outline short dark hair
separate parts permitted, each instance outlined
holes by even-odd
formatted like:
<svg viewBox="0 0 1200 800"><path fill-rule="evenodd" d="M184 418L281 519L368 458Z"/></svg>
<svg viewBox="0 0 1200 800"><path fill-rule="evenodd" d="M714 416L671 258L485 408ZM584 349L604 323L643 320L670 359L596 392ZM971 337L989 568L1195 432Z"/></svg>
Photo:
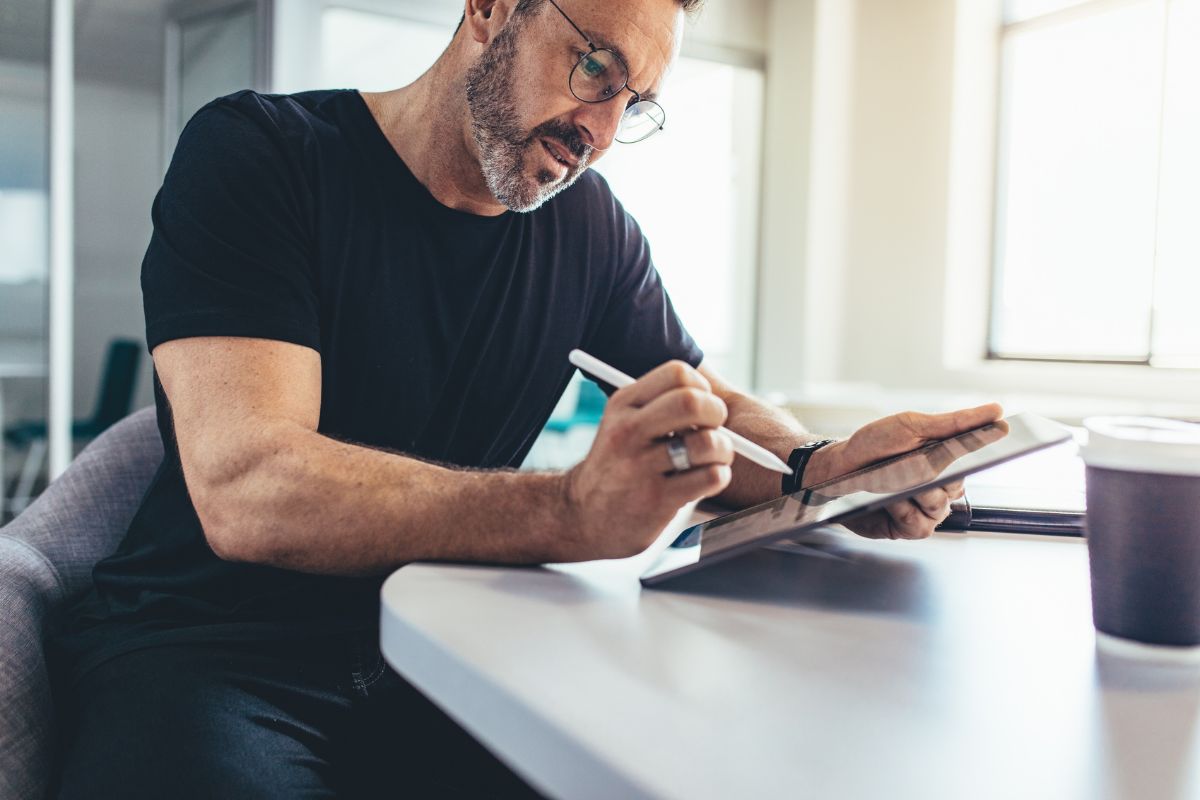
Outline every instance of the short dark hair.
<svg viewBox="0 0 1200 800"><path fill-rule="evenodd" d="M514 10L513 15L515 17L530 13L537 10L546 0L519 0ZM679 4L684 12L689 14L698 10L705 0L678 0ZM465 12L461 18L455 33L456 33L465 20Z"/></svg>

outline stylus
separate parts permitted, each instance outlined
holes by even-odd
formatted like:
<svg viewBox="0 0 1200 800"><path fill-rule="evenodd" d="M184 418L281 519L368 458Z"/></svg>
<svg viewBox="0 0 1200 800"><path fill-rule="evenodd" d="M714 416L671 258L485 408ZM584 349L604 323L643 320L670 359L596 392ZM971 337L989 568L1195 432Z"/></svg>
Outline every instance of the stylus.
<svg viewBox="0 0 1200 800"><path fill-rule="evenodd" d="M774 454L725 427L720 427L719 430L728 436L731 440L734 451L751 461L767 469L787 475L793 474L791 468ZM583 351L574 348L569 355L570 363L582 370L619 389L635 382L633 378Z"/></svg>

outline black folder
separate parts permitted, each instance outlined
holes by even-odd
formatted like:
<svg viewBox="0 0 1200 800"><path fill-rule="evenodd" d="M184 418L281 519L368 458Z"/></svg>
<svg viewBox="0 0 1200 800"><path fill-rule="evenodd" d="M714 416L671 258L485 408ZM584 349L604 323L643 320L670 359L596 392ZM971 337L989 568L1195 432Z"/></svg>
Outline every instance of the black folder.
<svg viewBox="0 0 1200 800"><path fill-rule="evenodd" d="M1075 443L1069 442L967 478L965 498L951 504L951 516L938 527L940 531L985 531L1080 536L1084 533L1085 497L1084 468Z"/></svg>

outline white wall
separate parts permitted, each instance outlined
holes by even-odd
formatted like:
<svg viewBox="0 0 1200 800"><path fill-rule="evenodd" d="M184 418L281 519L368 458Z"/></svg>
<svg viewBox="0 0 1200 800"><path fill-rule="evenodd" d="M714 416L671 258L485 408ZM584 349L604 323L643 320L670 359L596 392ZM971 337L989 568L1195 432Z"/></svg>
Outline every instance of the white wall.
<svg viewBox="0 0 1200 800"><path fill-rule="evenodd" d="M815 269L814 265L836 262L841 243L840 228L844 205L841 190L846 175L846 82L849 50L846 40L852 20L852 7L841 0L776 0L769 6L766 111L764 135L764 172L756 388L795 393L812 380L833 374L839 359L839 340L835 336L805 334L835 329L839 323L840 271Z"/></svg>
<svg viewBox="0 0 1200 800"><path fill-rule="evenodd" d="M816 0L804 3L775 0L769 68L767 188L764 224L764 288L758 389L800 395L818 383L864 381L907 385L911 375L906 364L921 350L939 350L941 333L940 271L944 248L953 28L953 0Z"/></svg>
<svg viewBox="0 0 1200 800"><path fill-rule="evenodd" d="M748 59L758 61L763 59L768 48L771 5L770 0L707 0L699 11L690 17L684 40L684 53L696 57L715 56L719 61L722 55L741 54ZM804 0L800 0L793 5L805 5Z"/></svg>
<svg viewBox="0 0 1200 800"><path fill-rule="evenodd" d="M928 378L912 373L924 355L940 353L943 334L942 307L953 62L954 0L859 0L855 30L850 131L851 151L844 225L844 293L840 335L844 350L841 379L878 381L890 385L919 385Z"/></svg>

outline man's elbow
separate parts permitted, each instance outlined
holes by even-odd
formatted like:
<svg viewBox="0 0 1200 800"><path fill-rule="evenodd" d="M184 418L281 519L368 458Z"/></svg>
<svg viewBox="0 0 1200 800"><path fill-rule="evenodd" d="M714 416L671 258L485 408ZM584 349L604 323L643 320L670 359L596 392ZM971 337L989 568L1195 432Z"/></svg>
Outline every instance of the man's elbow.
<svg viewBox="0 0 1200 800"><path fill-rule="evenodd" d="M270 558L268 543L262 532L273 527L258 517L270 512L269 503L262 502L262 492L254 488L269 483L269 456L255 452L248 443L234 450L230 449L223 454L211 452L197 455L184 469L189 494L208 546L219 559L233 562L268 563Z"/></svg>
<svg viewBox="0 0 1200 800"><path fill-rule="evenodd" d="M193 502L206 542L215 555L224 562L265 563L265 550L255 532L255 522L249 514L240 512L235 504L220 498L220 493L207 496L203 493L193 492Z"/></svg>

